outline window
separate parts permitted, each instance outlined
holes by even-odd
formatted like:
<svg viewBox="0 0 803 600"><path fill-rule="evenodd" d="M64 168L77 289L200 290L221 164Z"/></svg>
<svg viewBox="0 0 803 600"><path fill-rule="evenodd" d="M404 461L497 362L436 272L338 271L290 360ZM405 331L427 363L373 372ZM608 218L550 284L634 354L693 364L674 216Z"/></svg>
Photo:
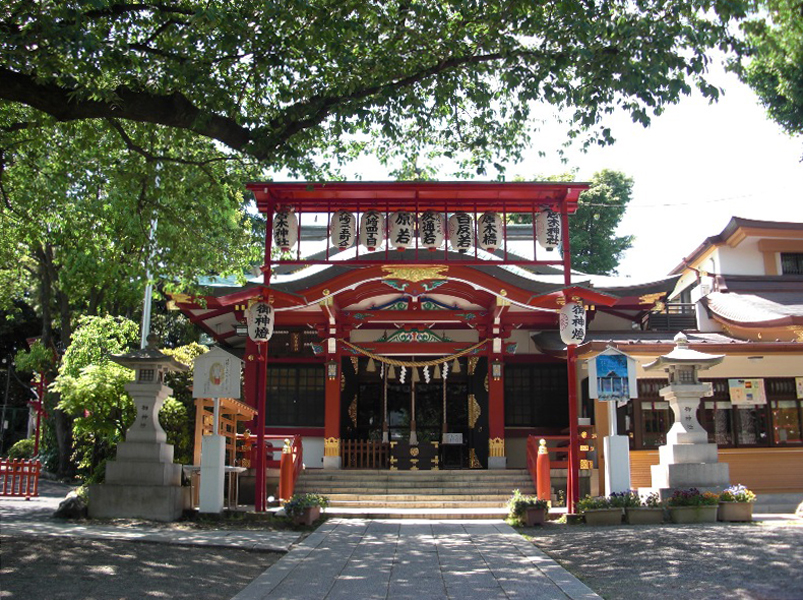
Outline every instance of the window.
<svg viewBox="0 0 803 600"><path fill-rule="evenodd" d="M323 365L315 364L307 366L297 366L269 365L267 376L267 409L266 424L272 426L324 426L325 387Z"/></svg>
<svg viewBox="0 0 803 600"><path fill-rule="evenodd" d="M803 444L803 401L796 399L794 378L765 378L764 382L768 403L763 405L732 405L727 379L713 379L713 396L702 399L698 413L698 420L707 433L709 441L721 447L741 447ZM634 449L654 448L665 443L665 435L675 420L667 402L660 402L659 389L667 384L666 380L639 380L639 398L636 402L633 427Z"/></svg>
<svg viewBox="0 0 803 600"><path fill-rule="evenodd" d="M505 390L505 425L512 427L531 427L564 428L568 426L568 387L566 366L562 364L532 364L528 365L508 364L505 368L504 376Z"/></svg>
<svg viewBox="0 0 803 600"><path fill-rule="evenodd" d="M781 253L781 273L784 275L803 275L803 253Z"/></svg>

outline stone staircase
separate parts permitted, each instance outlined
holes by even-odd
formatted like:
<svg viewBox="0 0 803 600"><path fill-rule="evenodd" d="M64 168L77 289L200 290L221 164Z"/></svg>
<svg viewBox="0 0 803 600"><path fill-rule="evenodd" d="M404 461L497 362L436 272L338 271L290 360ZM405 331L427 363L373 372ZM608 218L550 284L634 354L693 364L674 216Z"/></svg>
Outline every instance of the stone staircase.
<svg viewBox="0 0 803 600"><path fill-rule="evenodd" d="M296 485L296 492L315 492L329 497L330 507L325 511L331 515L373 518L499 519L508 514L505 505L514 489L520 489L523 494L533 495L535 491L527 470L449 470L427 471L349 470L307 469L303 472Z"/></svg>

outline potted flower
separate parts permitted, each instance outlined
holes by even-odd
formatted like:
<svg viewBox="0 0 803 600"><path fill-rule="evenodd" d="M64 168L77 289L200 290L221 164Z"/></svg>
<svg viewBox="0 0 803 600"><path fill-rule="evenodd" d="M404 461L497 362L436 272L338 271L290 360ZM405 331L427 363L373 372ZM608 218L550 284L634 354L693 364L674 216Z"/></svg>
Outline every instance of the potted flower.
<svg viewBox="0 0 803 600"><path fill-rule="evenodd" d="M595 526L600 525L616 525L621 524L625 500L622 494L613 494L610 496L598 496L596 497L588 496L578 501L577 508L579 513L584 515L586 524Z"/></svg>
<svg viewBox="0 0 803 600"><path fill-rule="evenodd" d="M311 493L304 493L300 494L294 494L284 505L285 514L292 519L294 523L310 526L320 517L321 509L327 507L329 502L327 497L319 494Z"/></svg>
<svg viewBox="0 0 803 600"><path fill-rule="evenodd" d="M709 492L700 492L696 487L685 490L676 490L667 502L672 522L680 524L699 523L716 523L719 500L719 495Z"/></svg>
<svg viewBox="0 0 803 600"><path fill-rule="evenodd" d="M718 520L731 522L752 521L753 505L757 497L751 490L740 484L736 484L723 491L719 496Z"/></svg>
<svg viewBox="0 0 803 600"><path fill-rule="evenodd" d="M549 502L544 499L540 499L534 496L530 496L522 495L520 490L516 489L507 504L509 520L515 521L519 524L531 527L535 525L540 525L544 523L549 509Z"/></svg>
<svg viewBox="0 0 803 600"><path fill-rule="evenodd" d="M656 491L649 494L642 499L636 491L631 491L631 498L625 508L625 519L628 524L662 524L664 517L664 508L660 496Z"/></svg>

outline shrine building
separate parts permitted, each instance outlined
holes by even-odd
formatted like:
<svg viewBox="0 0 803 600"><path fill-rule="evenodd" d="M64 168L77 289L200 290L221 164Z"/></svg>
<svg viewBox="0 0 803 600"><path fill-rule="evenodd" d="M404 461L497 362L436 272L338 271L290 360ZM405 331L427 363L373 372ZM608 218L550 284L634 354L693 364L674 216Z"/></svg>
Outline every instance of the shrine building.
<svg viewBox="0 0 803 600"><path fill-rule="evenodd" d="M600 465L605 461L597 440L609 430L605 407L589 395L587 360L611 346L651 359L670 349L678 314L662 328L660 318L683 272L645 282L582 274L571 269L568 225L587 183L386 182L268 183L247 184L268 224L262 272L244 285L221 278L205 279L203 296L173 295L175 304L220 345L245 360L243 402L257 412L249 430L256 438L302 436L306 469L487 470L526 468L528 439L547 438L555 463L565 467L569 508L584 493L602 490ZM652 449L651 433L632 420L655 420L650 404L640 401L619 409L620 432L629 431L632 449ZM264 465L256 465L256 509L265 506ZM247 318L254 305L261 305L266 325L257 332ZM639 383L639 394L653 393L657 382ZM643 458L633 468L648 468L651 458Z"/></svg>

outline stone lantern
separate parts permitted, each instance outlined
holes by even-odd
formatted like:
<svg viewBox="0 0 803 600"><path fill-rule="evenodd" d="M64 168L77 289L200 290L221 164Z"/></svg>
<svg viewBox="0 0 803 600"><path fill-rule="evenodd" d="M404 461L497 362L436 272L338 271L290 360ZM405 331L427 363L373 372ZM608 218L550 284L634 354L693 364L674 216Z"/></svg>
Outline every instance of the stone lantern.
<svg viewBox="0 0 803 600"><path fill-rule="evenodd" d="M148 348L110 357L112 361L135 371L135 379L125 386L136 407L136 419L126 433L126 439L118 445L116 460L107 462L105 484L90 486L89 515L93 518L145 518L169 522L180 517L185 507L181 485L181 465L173 463L173 446L166 443L166 435L158 420L159 412L166 398L172 394L172 389L163 384L164 373L171 371L188 371L187 366L157 350L153 337L149 337Z"/></svg>
<svg viewBox="0 0 803 600"><path fill-rule="evenodd" d="M661 491L662 496L671 495L671 490L695 487L702 490L711 489L719 490L729 485L729 471L727 463L719 463L716 443L708 443L708 435L696 418L701 398L712 395L712 384L699 382L698 372L723 362L724 355L712 355L689 349L687 336L679 332L675 337L676 348L669 353L644 366L645 371L662 369L668 374L669 384L658 392L668 401L673 412L675 421L667 434L667 443L659 448L659 464L652 466L652 487Z"/></svg>

